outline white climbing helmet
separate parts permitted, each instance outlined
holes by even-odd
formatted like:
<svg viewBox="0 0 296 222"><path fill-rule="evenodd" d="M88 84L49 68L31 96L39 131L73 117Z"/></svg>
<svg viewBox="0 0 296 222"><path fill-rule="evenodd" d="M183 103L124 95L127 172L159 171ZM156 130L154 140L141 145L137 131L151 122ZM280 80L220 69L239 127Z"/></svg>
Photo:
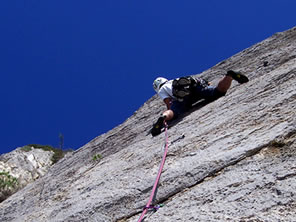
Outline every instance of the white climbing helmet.
<svg viewBox="0 0 296 222"><path fill-rule="evenodd" d="M159 77L155 79L153 83L153 87L156 92L158 93L158 92L163 84L164 84L168 81L167 79L162 77Z"/></svg>

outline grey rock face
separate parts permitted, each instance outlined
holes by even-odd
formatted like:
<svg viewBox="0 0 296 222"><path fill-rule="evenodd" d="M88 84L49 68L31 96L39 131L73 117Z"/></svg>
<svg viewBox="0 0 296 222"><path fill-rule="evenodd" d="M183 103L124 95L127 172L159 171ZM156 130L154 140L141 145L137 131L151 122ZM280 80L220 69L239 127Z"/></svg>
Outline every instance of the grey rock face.
<svg viewBox="0 0 296 222"><path fill-rule="evenodd" d="M4 154L0 156L0 172L6 172L13 177L17 179L17 186L9 188L9 190L4 189L3 192L0 192L0 198L3 200L7 192L12 193L20 189L29 183L34 181L44 175L48 170L52 163L51 159L54 153L51 151L45 151L40 149L36 149L32 147L30 151L26 151L22 148L18 148L10 153Z"/></svg>
<svg viewBox="0 0 296 222"><path fill-rule="evenodd" d="M157 201L166 205L155 213L148 213L146 221L295 221L296 215L295 181L296 171L296 148L295 144L296 132L296 27L282 33L278 33L205 71L201 75L216 84L228 69L240 70L249 77L250 82L239 86L235 81L226 96L205 106L196 108L174 124L169 130L169 141L174 141L182 135L186 137L171 144L158 190ZM47 174L0 204L0 221L128 221L137 221L149 197L157 173L163 150L164 140L163 134L153 138L147 134L151 126L165 107L155 95L122 124L107 133L96 138L78 150L64 158L52 167ZM93 155L100 154L104 157L99 161L93 161Z"/></svg>

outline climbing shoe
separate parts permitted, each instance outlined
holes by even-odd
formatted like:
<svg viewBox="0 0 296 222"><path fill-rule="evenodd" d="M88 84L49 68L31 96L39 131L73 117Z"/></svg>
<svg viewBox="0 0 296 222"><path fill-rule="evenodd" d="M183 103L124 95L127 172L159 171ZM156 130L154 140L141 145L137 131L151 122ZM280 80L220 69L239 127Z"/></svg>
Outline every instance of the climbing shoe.
<svg viewBox="0 0 296 222"><path fill-rule="evenodd" d="M248 82L249 80L246 76L239 72L233 71L234 70L229 70L226 75L226 76L230 76L231 77L239 83L242 84Z"/></svg>
<svg viewBox="0 0 296 222"><path fill-rule="evenodd" d="M163 129L164 124L165 116L161 116L153 126L152 130L151 131L152 136L156 136L160 134L161 132L162 127Z"/></svg>

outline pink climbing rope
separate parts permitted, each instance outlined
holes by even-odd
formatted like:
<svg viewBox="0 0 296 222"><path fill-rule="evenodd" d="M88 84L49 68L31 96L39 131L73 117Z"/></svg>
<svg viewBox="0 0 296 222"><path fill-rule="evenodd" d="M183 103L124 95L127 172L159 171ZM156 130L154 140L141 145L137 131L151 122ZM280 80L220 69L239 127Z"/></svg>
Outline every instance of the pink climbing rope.
<svg viewBox="0 0 296 222"><path fill-rule="evenodd" d="M157 209L159 208L151 205L154 200L156 196L158 185L161 175L165 162L168 150L168 134L167 129L168 127L166 121L165 123L165 148L161 163L159 168L158 172L153 188L149 199L138 221L138 222L142 222L145 215L149 209Z"/></svg>

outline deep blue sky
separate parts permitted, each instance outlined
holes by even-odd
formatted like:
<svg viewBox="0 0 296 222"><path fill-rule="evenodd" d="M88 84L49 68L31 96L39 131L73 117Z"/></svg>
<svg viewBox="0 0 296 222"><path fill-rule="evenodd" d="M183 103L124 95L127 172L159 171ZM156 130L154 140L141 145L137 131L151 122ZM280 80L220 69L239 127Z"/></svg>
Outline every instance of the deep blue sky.
<svg viewBox="0 0 296 222"><path fill-rule="evenodd" d="M1 133L0 148L2 153L8 152L18 147L33 143L46 144L58 147L60 132L64 135L64 147L77 149L95 137L106 132L121 123L130 116L148 99L154 95L152 81L159 75L172 79L179 76L199 73L242 50L278 32L286 30L296 25L296 0L229 0L225 1L217 0L200 1L192 0L125 1L121 0L52 0L48 1L34 0L3 0L0 4L0 65L1 85L0 90L1 106L0 113Z"/></svg>

